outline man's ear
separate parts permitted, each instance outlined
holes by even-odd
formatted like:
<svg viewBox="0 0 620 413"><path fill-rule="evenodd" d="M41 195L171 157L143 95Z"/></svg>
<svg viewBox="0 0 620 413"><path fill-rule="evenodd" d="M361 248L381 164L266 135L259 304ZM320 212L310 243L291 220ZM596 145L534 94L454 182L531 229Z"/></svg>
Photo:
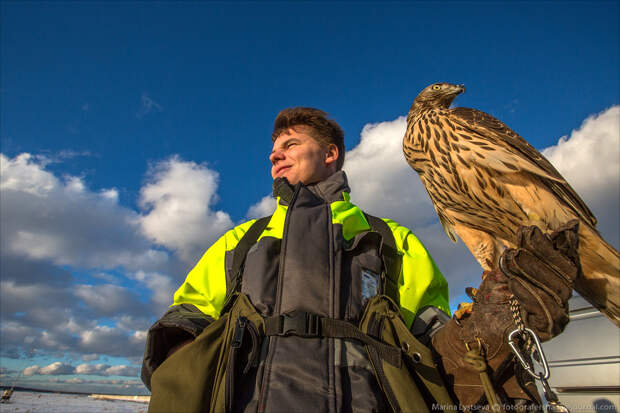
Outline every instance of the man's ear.
<svg viewBox="0 0 620 413"><path fill-rule="evenodd" d="M325 161L326 165L336 164L335 163L339 157L339 152L338 147L334 144L328 144L325 155Z"/></svg>

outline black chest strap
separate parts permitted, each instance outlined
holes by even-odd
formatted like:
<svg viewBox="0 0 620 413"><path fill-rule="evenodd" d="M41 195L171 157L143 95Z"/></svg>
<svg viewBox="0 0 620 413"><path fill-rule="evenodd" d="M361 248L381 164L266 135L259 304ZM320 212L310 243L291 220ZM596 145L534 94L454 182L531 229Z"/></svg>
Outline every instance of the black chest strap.
<svg viewBox="0 0 620 413"><path fill-rule="evenodd" d="M270 316L265 318L265 336L288 336L292 335L300 337L325 337L355 340L363 343L374 348L377 352L380 358L397 367L400 368L401 364L401 349L397 347L381 342L360 330L357 326L344 320L334 319L307 312L298 311L294 311L288 314Z"/></svg>

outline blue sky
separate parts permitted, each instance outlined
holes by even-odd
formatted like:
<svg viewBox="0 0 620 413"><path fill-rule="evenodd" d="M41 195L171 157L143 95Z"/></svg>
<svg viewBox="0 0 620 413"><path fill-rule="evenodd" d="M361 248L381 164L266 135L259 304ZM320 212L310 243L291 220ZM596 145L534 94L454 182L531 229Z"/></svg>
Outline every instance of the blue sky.
<svg viewBox="0 0 620 413"><path fill-rule="evenodd" d="M329 112L345 129L347 149L354 150L349 164L354 200L358 181L360 205L377 214L393 217L415 229L453 285L453 305L460 299L463 286L476 284L477 269L461 246L452 247L438 226L416 175L405 166L396 170L380 157L362 156L364 140L398 148L404 114L419 91L436 80L465 84L468 90L454 104L480 109L500 118L540 150L558 145L558 139L566 136L567 145L550 150L550 158L606 224L603 232L617 247L616 182L618 135L615 130L620 95L620 3L616 1L581 2L460 2L1 2L1 31L0 147L3 157L2 296L3 348L2 354L3 382L21 368L65 363L42 372L33 368L26 379L44 386L98 386L97 380L127 380L127 391L136 391L135 377L114 375L100 366L98 379L79 374L79 364L124 365L134 373L139 361L143 334L199 254L226 228L268 208L268 201L258 204L271 190L268 160L272 121L279 110L289 106L314 106ZM36 307L38 293L58 298L47 303L63 320L72 320L68 335L54 329ZM367 177L405 199L383 210ZM590 136L599 136L607 144L581 153L577 166L567 156L569 143L580 148ZM611 157L605 170L583 184L584 166L598 158ZM169 218L170 199L178 196L198 215ZM99 346L87 339L99 335L104 341L124 336L131 351ZM94 301L97 294L117 307Z"/></svg>

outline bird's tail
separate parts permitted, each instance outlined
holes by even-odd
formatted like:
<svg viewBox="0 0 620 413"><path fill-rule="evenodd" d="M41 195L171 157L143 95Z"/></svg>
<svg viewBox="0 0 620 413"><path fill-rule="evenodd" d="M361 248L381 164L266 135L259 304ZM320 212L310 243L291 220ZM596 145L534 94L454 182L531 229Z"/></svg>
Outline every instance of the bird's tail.
<svg viewBox="0 0 620 413"><path fill-rule="evenodd" d="M579 228L579 254L583 275L578 278L575 283L575 290L603 313L620 328L620 253L605 241L597 231L582 222Z"/></svg>

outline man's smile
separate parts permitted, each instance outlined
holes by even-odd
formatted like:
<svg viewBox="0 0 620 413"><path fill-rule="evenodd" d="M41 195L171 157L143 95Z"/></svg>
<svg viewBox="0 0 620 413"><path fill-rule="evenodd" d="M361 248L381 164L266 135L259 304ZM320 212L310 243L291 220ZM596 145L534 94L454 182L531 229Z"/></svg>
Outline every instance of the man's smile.
<svg viewBox="0 0 620 413"><path fill-rule="evenodd" d="M275 170L275 176L279 176L288 170L293 166L290 165L281 165L283 166L278 166Z"/></svg>

